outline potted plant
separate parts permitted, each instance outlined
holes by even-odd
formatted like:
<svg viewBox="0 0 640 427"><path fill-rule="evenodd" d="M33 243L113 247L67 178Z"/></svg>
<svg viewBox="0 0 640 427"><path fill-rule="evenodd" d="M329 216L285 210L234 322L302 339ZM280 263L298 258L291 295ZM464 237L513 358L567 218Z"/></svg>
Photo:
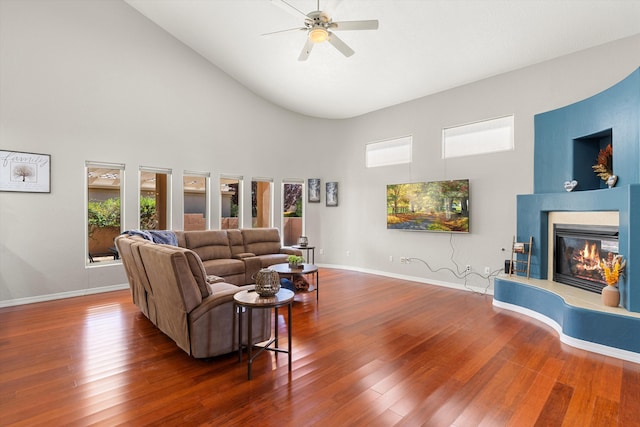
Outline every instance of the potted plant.
<svg viewBox="0 0 640 427"><path fill-rule="evenodd" d="M600 265L602 270L602 274L607 284L602 291L602 301L605 306L618 307L620 300L620 294L617 285L620 277L623 273L626 263L622 255L615 255L611 254L607 260L602 260Z"/></svg>
<svg viewBox="0 0 640 427"><path fill-rule="evenodd" d="M305 263L304 262L304 258L301 256L293 255L289 255L287 258L288 264L289 262L289 267L293 269L301 268L301 264Z"/></svg>

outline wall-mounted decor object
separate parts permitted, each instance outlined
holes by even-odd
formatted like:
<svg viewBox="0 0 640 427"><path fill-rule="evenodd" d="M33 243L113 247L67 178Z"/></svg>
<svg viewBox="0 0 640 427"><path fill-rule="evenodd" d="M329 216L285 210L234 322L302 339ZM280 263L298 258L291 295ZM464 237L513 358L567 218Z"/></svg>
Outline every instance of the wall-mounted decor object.
<svg viewBox="0 0 640 427"><path fill-rule="evenodd" d="M457 180L423 182L387 185L387 229L393 229L415 231L454 232L469 233L469 198L470 194L469 179L459 179Z"/></svg>
<svg viewBox="0 0 640 427"><path fill-rule="evenodd" d="M44 154L0 150L0 191L50 193L50 172L51 156Z"/></svg>
<svg viewBox="0 0 640 427"><path fill-rule="evenodd" d="M326 185L326 206L338 206L338 182L327 182Z"/></svg>
<svg viewBox="0 0 640 427"><path fill-rule="evenodd" d="M308 178L308 202L313 203L320 203L320 197L321 187L320 189L321 182L319 178Z"/></svg>

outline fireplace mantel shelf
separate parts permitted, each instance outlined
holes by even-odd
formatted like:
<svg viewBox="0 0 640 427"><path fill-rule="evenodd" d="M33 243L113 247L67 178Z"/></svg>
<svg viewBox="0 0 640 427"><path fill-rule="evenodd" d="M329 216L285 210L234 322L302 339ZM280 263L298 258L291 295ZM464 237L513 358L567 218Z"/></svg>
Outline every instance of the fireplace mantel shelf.
<svg viewBox="0 0 640 427"><path fill-rule="evenodd" d="M631 312L621 307L607 307L603 305L599 294L547 280L529 279L522 277L495 278L494 289L494 306L518 312L537 319L554 328L559 334L562 342L574 347L634 362L640 364L640 313Z"/></svg>

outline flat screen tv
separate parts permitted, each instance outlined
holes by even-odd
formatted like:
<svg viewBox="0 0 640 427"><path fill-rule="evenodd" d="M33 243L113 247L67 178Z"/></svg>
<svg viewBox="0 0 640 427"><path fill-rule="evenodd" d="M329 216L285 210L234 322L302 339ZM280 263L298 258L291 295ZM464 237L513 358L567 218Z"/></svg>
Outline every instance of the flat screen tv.
<svg viewBox="0 0 640 427"><path fill-rule="evenodd" d="M443 232L454 232L469 233L469 179L439 181L397 184L387 184L387 228L392 229Z"/></svg>

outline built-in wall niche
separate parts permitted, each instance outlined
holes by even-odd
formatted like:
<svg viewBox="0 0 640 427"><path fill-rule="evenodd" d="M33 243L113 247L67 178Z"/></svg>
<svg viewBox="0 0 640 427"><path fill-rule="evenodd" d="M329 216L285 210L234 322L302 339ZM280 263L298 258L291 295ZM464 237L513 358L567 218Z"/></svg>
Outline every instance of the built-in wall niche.
<svg viewBox="0 0 640 427"><path fill-rule="evenodd" d="M607 188L607 184L594 172L593 167L597 162L599 151L605 149L611 143L613 148L612 137L612 129L608 129L590 135L574 139L573 142L573 177L569 177L578 181L578 186L575 191L580 191Z"/></svg>

